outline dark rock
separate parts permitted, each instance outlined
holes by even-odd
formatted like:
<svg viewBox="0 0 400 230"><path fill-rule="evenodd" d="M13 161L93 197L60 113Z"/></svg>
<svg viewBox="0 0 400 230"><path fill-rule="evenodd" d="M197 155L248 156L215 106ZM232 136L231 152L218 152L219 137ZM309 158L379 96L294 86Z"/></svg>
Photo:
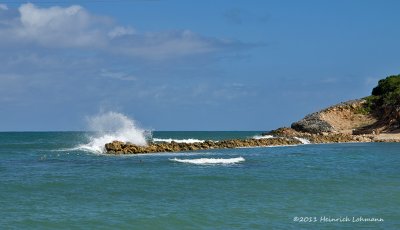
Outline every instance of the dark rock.
<svg viewBox="0 0 400 230"><path fill-rule="evenodd" d="M313 113L303 118L302 120L292 123L291 128L292 128L297 131L303 132L314 133L333 132L335 131L334 127L327 122L321 119L319 113Z"/></svg>

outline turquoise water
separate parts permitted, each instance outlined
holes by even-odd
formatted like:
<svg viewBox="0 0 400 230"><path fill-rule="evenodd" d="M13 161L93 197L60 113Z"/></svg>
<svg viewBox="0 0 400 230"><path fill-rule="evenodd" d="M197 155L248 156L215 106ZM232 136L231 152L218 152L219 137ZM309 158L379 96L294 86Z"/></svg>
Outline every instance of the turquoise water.
<svg viewBox="0 0 400 230"><path fill-rule="evenodd" d="M400 143L367 143L310 145L264 148L252 148L128 156L107 156L73 149L87 140L88 133L77 132L25 133L0 133L0 229L192 229L371 229L400 229ZM260 132L218 132L214 133L154 132L156 138L200 139L207 137L215 139L233 137L246 137L255 135ZM232 164L194 164L177 162L172 159L233 158L243 157L245 161ZM332 218L345 217L383 218L384 222L319 222L323 216ZM293 222L294 217L315 217L319 221L310 223Z"/></svg>

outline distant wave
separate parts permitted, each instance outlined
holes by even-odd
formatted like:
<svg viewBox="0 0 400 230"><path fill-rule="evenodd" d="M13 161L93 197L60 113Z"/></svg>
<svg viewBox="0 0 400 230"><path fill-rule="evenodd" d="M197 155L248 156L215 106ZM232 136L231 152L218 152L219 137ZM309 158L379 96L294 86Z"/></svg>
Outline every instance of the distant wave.
<svg viewBox="0 0 400 230"><path fill-rule="evenodd" d="M303 144L310 144L311 143L308 139L296 137L293 137L298 140Z"/></svg>
<svg viewBox="0 0 400 230"><path fill-rule="evenodd" d="M52 150L52 151L57 152L64 152L75 151L79 151L80 150L79 147L75 147L71 148L64 148Z"/></svg>
<svg viewBox="0 0 400 230"><path fill-rule="evenodd" d="M258 139L256 140L261 139L267 139L274 138L274 136L270 135L256 135L251 138L253 139Z"/></svg>
<svg viewBox="0 0 400 230"><path fill-rule="evenodd" d="M86 144L79 145L73 148L63 150L70 151L81 151L88 152L96 154L102 154L105 152L104 145L101 144L103 143L99 143L96 141L91 141L90 143Z"/></svg>
<svg viewBox="0 0 400 230"><path fill-rule="evenodd" d="M166 142L171 143L173 141L179 143L200 143L204 142L204 140L194 139L191 138L187 139L174 139L170 138L166 139L158 138L153 138L153 141L156 142Z"/></svg>
<svg viewBox="0 0 400 230"><path fill-rule="evenodd" d="M88 152L96 154L101 154L105 151L103 146L95 144L92 142L88 144L82 144L75 147L70 148L66 148L54 150L52 151L61 152L66 152L81 151Z"/></svg>
<svg viewBox="0 0 400 230"><path fill-rule="evenodd" d="M208 158L190 159L181 159L175 158L169 160L182 163L197 164L233 164L245 161L246 160L242 157L239 157L235 158L230 158L226 159L220 158Z"/></svg>

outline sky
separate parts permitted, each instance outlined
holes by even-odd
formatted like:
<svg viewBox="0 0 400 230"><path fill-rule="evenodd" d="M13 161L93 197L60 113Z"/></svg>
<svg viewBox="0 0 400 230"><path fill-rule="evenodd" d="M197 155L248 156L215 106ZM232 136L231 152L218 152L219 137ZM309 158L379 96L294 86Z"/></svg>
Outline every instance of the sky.
<svg viewBox="0 0 400 230"><path fill-rule="evenodd" d="M368 96L378 80L387 76L400 73L400 18L398 12L400 1L336 0L301 1L233 0L204 1L180 0L94 0L78 1L60 0L0 1L0 131L59 131L85 130L88 117L101 113L111 111L122 113L135 120L142 128L156 130L268 130L289 125L307 114L339 102Z"/></svg>

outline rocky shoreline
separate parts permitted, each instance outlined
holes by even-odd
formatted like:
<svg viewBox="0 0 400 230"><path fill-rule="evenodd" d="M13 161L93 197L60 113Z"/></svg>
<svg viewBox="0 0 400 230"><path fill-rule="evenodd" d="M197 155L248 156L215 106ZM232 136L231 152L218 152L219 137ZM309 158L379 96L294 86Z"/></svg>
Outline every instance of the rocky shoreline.
<svg viewBox="0 0 400 230"><path fill-rule="evenodd" d="M317 134L297 131L291 128L279 128L279 129L263 134L266 138L256 139L239 139L216 141L212 141L208 140L203 142L192 143L162 142L152 142L145 146L141 146L129 143L114 141L105 145L106 153L118 155L121 154L135 154L152 153L171 152L190 151L214 149L230 149L235 148L279 146L296 145L303 144L298 138L302 138L308 141L312 144L331 143L362 142L400 142L400 138L383 138L379 135L357 135L338 133L319 133ZM266 137L272 135L273 137Z"/></svg>
<svg viewBox="0 0 400 230"><path fill-rule="evenodd" d="M268 134L276 135L277 136L290 138L291 137L298 137L306 139L310 141L310 143L316 144L325 143L336 143L357 142L400 142L400 135L394 134L363 134L357 135L345 133L326 132L318 133L310 133L298 131L294 129L290 128L280 128L270 132Z"/></svg>
<svg viewBox="0 0 400 230"><path fill-rule="evenodd" d="M155 142L149 142L146 146L142 146L116 141L105 145L106 153L111 154L137 154L146 153L169 152L189 151L213 149L239 148L246 147L262 147L273 146L294 145L303 144L298 138L302 138L312 144L329 143L364 142L400 142L400 132L395 132L389 133L377 128L369 129L364 127L376 127L372 124L379 122L368 114L361 114L359 113L366 101L361 99L342 103L327 108L318 112L308 115L299 121L293 123L290 129L286 127L260 134L266 138L256 139L240 139L216 141L206 141L197 143Z"/></svg>
<svg viewBox="0 0 400 230"><path fill-rule="evenodd" d="M239 139L230 140L214 141L208 140L203 142L191 143L178 143L173 141L169 143L167 142L154 142L150 143L146 146L142 146L136 145L130 143L126 143L118 141L114 141L105 145L106 152L109 154L134 154L147 153L168 152L191 151L199 150L216 149L246 148L247 147L258 147L275 146L294 145L301 144L301 141L292 137L278 137L276 138L250 139L241 140Z"/></svg>

